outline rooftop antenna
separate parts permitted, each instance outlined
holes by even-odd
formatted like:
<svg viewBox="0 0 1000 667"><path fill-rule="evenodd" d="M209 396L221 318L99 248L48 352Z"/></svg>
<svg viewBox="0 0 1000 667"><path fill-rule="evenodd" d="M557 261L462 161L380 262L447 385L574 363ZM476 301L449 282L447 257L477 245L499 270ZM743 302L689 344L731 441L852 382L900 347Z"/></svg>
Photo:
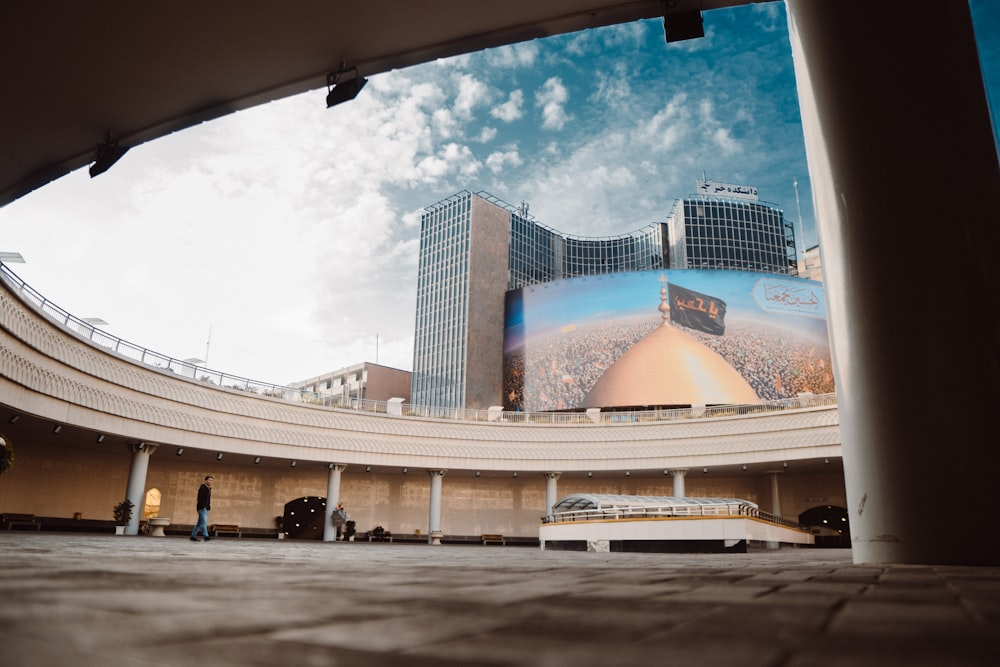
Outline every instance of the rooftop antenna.
<svg viewBox="0 0 1000 667"><path fill-rule="evenodd" d="M209 351L211 339L212 326L210 323L208 334L208 338L206 344L205 362L207 366L209 356Z"/></svg>
<svg viewBox="0 0 1000 667"><path fill-rule="evenodd" d="M798 224L798 242L796 243L797 251L797 262L802 262L803 266L798 267L801 272L804 268L804 254L805 250L804 245L804 238L798 188L797 180L793 175L793 185L795 192L795 198L797 210Z"/></svg>

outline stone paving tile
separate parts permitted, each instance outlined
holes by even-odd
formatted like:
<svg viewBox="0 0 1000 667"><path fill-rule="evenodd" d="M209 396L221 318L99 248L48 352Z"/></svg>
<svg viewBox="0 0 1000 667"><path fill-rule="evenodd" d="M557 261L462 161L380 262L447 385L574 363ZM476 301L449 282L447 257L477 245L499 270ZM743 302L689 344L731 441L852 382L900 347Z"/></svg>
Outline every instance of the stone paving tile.
<svg viewBox="0 0 1000 667"><path fill-rule="evenodd" d="M504 634L486 634L470 638L466 641L449 643L407 651L407 656L415 654L427 657L442 655L459 660L463 665L496 664L530 667L607 667L619 665L633 667L680 665L691 667L738 665L742 667L772 667L779 664L780 649L741 642L689 643L684 641L674 642L663 640L623 640L601 634L577 635L568 639L563 636L550 637L526 636L512 631Z"/></svg>
<svg viewBox="0 0 1000 667"><path fill-rule="evenodd" d="M794 651L782 667L814 667L819 664L825 667L912 667L995 667L1000 659L997 643L981 638L959 642L943 642L916 637L894 638L870 637L853 637L848 641L832 637L815 638Z"/></svg>
<svg viewBox="0 0 1000 667"><path fill-rule="evenodd" d="M953 639L980 634L988 631L987 626L976 622L967 611L958 605L929 602L888 602L851 600L844 605L830 624L829 633L836 635L892 637L909 636L949 638Z"/></svg>
<svg viewBox="0 0 1000 667"><path fill-rule="evenodd" d="M1000 568L851 565L849 552L838 550L788 550L743 554L594 554L514 548L432 547L425 545L362 545L236 540L193 543L185 539L103 536L0 534L0 664L4 667L183 665L206 663L214 666L423 665L636 666L673 664L778 667L861 665L1000 665Z"/></svg>
<svg viewBox="0 0 1000 667"><path fill-rule="evenodd" d="M677 602L737 603L749 601L767 594L774 590L774 586L760 586L738 583L728 585L710 584L697 586L690 590L674 593L669 596L670 601Z"/></svg>

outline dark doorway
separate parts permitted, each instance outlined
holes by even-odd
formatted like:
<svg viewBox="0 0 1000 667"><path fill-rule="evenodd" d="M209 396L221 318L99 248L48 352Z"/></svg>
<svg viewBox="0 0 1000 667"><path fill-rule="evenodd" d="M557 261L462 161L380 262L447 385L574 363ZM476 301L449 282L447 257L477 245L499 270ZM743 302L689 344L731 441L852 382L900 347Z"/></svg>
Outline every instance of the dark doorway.
<svg viewBox="0 0 1000 667"><path fill-rule="evenodd" d="M323 540L326 511L326 499L322 497L303 497L287 502L284 508L283 523L284 530L290 539Z"/></svg>
<svg viewBox="0 0 1000 667"><path fill-rule="evenodd" d="M800 514L798 520L800 524L807 526L813 531L816 547L837 548L851 548L850 531L847 509L841 507L826 505L811 508Z"/></svg>

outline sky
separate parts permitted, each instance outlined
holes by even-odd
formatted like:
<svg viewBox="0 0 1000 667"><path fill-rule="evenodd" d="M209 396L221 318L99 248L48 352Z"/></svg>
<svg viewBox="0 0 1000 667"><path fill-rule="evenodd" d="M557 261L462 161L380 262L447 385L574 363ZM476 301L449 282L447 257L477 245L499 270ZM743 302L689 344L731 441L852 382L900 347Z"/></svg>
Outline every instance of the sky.
<svg viewBox="0 0 1000 667"><path fill-rule="evenodd" d="M783 3L773 2L704 13L705 38L667 45L660 20L643 21L531 41L372 76L357 99L327 110L324 88L236 113L135 147L110 170L92 180L84 167L0 209L0 251L21 253L27 261L9 268L50 301L80 318L102 317L107 333L175 359L199 358L210 369L277 385L303 380L364 361L411 370L421 209L463 190L484 191L515 206L527 202L531 215L546 226L574 236L617 236L667 218L675 200L693 194L699 178L758 187L760 200L779 206L809 247L816 244L812 199ZM971 1L978 29L992 25L981 45L993 110L1000 108L1000 8L990 0Z"/></svg>

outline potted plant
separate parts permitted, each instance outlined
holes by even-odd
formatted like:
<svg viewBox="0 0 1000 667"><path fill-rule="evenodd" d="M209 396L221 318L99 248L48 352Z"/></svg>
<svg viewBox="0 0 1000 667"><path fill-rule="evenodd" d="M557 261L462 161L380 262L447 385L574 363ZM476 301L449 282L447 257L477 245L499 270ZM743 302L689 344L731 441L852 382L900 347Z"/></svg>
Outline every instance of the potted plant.
<svg viewBox="0 0 1000 667"><path fill-rule="evenodd" d="M113 513L116 524L116 535L123 535L125 528L130 522L134 505L129 499L125 499L114 507Z"/></svg>
<svg viewBox="0 0 1000 667"><path fill-rule="evenodd" d="M14 445L4 434L0 433L0 476L14 467Z"/></svg>
<svg viewBox="0 0 1000 667"><path fill-rule="evenodd" d="M356 531L356 522L353 520L349 520L345 522L344 537L345 540L353 542L355 537Z"/></svg>
<svg viewBox="0 0 1000 667"><path fill-rule="evenodd" d="M12 444L6 436L0 434L0 475L1 475L13 467L14 461L14 452Z"/></svg>

